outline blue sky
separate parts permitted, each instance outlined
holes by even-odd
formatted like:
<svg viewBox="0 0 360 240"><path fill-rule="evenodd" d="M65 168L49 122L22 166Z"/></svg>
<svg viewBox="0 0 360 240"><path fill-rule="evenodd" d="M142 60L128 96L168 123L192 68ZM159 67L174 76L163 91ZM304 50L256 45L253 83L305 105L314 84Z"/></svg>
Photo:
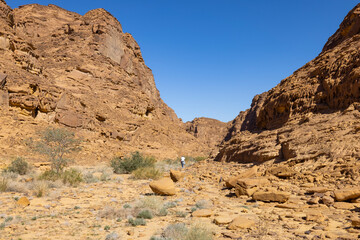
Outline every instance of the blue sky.
<svg viewBox="0 0 360 240"><path fill-rule="evenodd" d="M140 46L146 63L152 70L162 98L184 121L189 121L196 117L208 117L226 121L234 119L239 112L248 108L254 96L270 89L320 53L323 46L327 40L336 30L346 15L359 1L351 0L303 0L299 1L279 0L256 0L252 1L240 0L126 0L104 0L100 1L86 0L69 1L65 0L50 1L44 0L5 0L12 8L31 3L54 4L69 10L83 14L94 8L104 8L114 15L121 23L124 31L132 34Z"/></svg>

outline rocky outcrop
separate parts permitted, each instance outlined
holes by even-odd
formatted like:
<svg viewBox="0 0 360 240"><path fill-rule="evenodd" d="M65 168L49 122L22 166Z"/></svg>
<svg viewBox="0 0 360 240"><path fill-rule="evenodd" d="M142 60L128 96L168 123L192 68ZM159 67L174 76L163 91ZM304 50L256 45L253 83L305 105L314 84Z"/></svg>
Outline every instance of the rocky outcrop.
<svg viewBox="0 0 360 240"><path fill-rule="evenodd" d="M212 156L217 154L219 145L226 135L228 131L229 123L225 123L215 119L207 118L201 117L203 118L195 118L193 121L185 123L186 131L192 135L208 148L211 149Z"/></svg>
<svg viewBox="0 0 360 240"><path fill-rule="evenodd" d="M329 167L331 172L335 170L330 168L337 162L345 161L352 162L360 157L360 145L358 141L358 134L360 127L360 57L358 49L360 48L359 19L360 5L357 5L346 17L339 29L328 41L319 56L295 72L289 77L283 80L273 89L254 98L250 109L240 113L233 122L216 159L220 161L233 161L245 163L263 163L270 160L274 162L287 161L290 166L300 163L310 169L315 169L314 165L309 163L315 161L324 163L325 168Z"/></svg>
<svg viewBox="0 0 360 240"><path fill-rule="evenodd" d="M0 73L6 76L6 85L0 79L0 123L3 127L0 138L0 155L22 155L26 150L21 143L23 139L32 136L49 125L57 124L61 126L71 128L85 140L82 158L87 161L107 160L119 152L125 154L136 150L161 158L173 158L180 155L197 156L208 156L213 149L214 142L202 144L203 138L197 138L186 131L186 126L177 117L173 110L162 101L151 71L145 64L138 44L129 33L124 33L121 24L110 13L103 9L94 9L83 15L68 11L54 5L44 6L36 4L26 5L13 10L2 0L0 4L0 55ZM18 145L16 149L9 150L13 144Z"/></svg>

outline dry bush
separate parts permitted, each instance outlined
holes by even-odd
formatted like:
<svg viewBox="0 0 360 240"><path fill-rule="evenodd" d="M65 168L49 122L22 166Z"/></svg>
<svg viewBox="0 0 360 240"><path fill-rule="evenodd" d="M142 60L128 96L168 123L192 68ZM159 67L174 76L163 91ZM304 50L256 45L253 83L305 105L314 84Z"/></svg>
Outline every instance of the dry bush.
<svg viewBox="0 0 360 240"><path fill-rule="evenodd" d="M180 240L184 239L188 231L188 229L184 223L177 223L167 226L162 235L165 239Z"/></svg>
<svg viewBox="0 0 360 240"><path fill-rule="evenodd" d="M42 197L46 195L48 193L49 189L49 183L46 181L36 181L32 183L32 187L31 187L35 196L38 197Z"/></svg>
<svg viewBox="0 0 360 240"><path fill-rule="evenodd" d="M188 227L183 223L178 223L170 225L166 228L162 234L162 238L159 239L184 240L212 240L213 238L211 227L207 224L199 222L195 222L197 223L193 223L190 227Z"/></svg>
<svg viewBox="0 0 360 240"><path fill-rule="evenodd" d="M27 193L29 192L29 185L23 182L13 181L15 180L9 180L8 185L7 191L10 192Z"/></svg>
<svg viewBox="0 0 360 240"><path fill-rule="evenodd" d="M99 179L98 178L94 176L93 172L87 171L89 172L83 172L83 179L85 183L94 183L99 182Z"/></svg>
<svg viewBox="0 0 360 240"><path fill-rule="evenodd" d="M213 239L213 235L212 230L209 224L207 224L199 222L196 222L192 224L189 229L184 240L211 240Z"/></svg>
<svg viewBox="0 0 360 240"><path fill-rule="evenodd" d="M111 180L111 177L113 173L113 169L109 167L106 166L102 167L97 171L101 173L100 180L103 181L107 181Z"/></svg>
<svg viewBox="0 0 360 240"><path fill-rule="evenodd" d="M164 209L167 210L164 207L164 203L162 199L160 197L154 196L147 196L139 200L135 203L134 212L136 216L140 211L148 209L153 215L161 216L162 215L167 215L165 214L164 213Z"/></svg>
<svg viewBox="0 0 360 240"><path fill-rule="evenodd" d="M127 218L130 216L132 216L132 209L130 208L126 209L119 207L120 208L116 208L112 206L105 206L103 209L98 212L98 216L101 218L112 219L119 219Z"/></svg>
<svg viewBox="0 0 360 240"><path fill-rule="evenodd" d="M131 173L133 174L133 175L135 179L153 179L155 180L160 178L163 176L163 172L159 169L156 168L152 166L150 167L145 167L139 168Z"/></svg>

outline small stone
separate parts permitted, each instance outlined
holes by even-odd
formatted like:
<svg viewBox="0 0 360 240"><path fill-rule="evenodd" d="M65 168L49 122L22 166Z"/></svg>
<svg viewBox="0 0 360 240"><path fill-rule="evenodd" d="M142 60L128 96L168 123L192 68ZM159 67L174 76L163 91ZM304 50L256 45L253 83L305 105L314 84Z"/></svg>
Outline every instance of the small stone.
<svg viewBox="0 0 360 240"><path fill-rule="evenodd" d="M274 191L264 192L266 191L258 191L253 194L253 199L256 200L267 202L278 202L282 203L286 202L289 198L290 197L290 193L286 192Z"/></svg>
<svg viewBox="0 0 360 240"><path fill-rule="evenodd" d="M360 218L356 217L356 218L351 219L351 225L354 227L360 227Z"/></svg>
<svg viewBox="0 0 360 240"><path fill-rule="evenodd" d="M319 223L324 221L325 219L325 218L322 213L315 211L311 212L306 214L306 220L309 221L319 222Z"/></svg>
<svg viewBox="0 0 360 240"><path fill-rule="evenodd" d="M307 188L306 193L309 194L320 193L324 193L329 191L331 190L325 187L313 187L308 189Z"/></svg>
<svg viewBox="0 0 360 240"><path fill-rule="evenodd" d="M228 224L232 222L233 218L229 216L217 216L216 218L215 216L214 223L217 225L223 225Z"/></svg>
<svg viewBox="0 0 360 240"><path fill-rule="evenodd" d="M192 213L192 216L195 217L210 217L214 214L213 213L211 210L207 209L199 209L201 210L197 210Z"/></svg>
<svg viewBox="0 0 360 240"><path fill-rule="evenodd" d="M255 221L248 219L242 216L238 216L231 222L227 228L231 230L241 229L245 229L253 227L255 225Z"/></svg>
<svg viewBox="0 0 360 240"><path fill-rule="evenodd" d="M354 209L354 204L346 202L336 202L332 205L337 209L343 209L345 210Z"/></svg>
<svg viewBox="0 0 360 240"><path fill-rule="evenodd" d="M328 206L334 204L334 198L333 198L329 196L323 196L321 199L322 203Z"/></svg>
<svg viewBox="0 0 360 240"><path fill-rule="evenodd" d="M30 202L28 198L26 197L21 197L17 202L17 204L23 207L29 206L30 204Z"/></svg>

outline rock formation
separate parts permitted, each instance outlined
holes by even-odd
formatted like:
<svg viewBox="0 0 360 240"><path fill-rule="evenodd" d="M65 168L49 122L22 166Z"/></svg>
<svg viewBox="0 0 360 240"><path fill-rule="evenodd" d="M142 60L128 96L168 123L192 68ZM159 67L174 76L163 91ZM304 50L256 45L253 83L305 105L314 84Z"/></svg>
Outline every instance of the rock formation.
<svg viewBox="0 0 360 240"><path fill-rule="evenodd" d="M63 9L54 5L44 6L36 4L26 5L13 10L2 0L0 4L0 87L0 124L1 128L0 141L0 153L4 156L22 155L27 149L23 146L22 141L50 125L57 124L61 126L71 128L85 140L82 159L108 160L112 156L138 150L161 158L175 157L182 153L191 156L208 156L215 144L202 144L201 140L186 132L186 127L177 117L173 110L162 101L151 71L145 64L138 44L129 33L123 33L121 24L112 15L103 9L91 10L83 16Z"/></svg>
<svg viewBox="0 0 360 240"><path fill-rule="evenodd" d="M219 154L216 159L220 161L232 161L254 163L262 163L269 160L278 161L287 160L290 165L302 163L310 169L318 167L324 171L333 172L335 162L353 162L360 157L360 145L358 139L360 128L360 55L358 50L360 46L360 3L346 16L338 31L329 39L320 55L295 72L289 77L283 80L275 87L269 91L254 97L251 108L239 114L232 123Z"/></svg>

